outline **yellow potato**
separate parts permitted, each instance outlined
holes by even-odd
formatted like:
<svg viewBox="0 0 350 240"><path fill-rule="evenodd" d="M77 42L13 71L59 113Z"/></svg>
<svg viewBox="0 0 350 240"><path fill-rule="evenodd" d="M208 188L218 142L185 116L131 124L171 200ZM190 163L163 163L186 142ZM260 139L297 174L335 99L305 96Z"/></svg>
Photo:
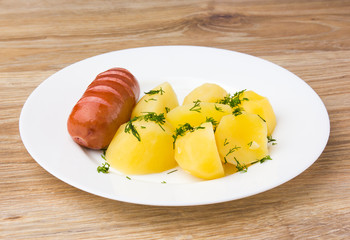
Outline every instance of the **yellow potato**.
<svg viewBox="0 0 350 240"><path fill-rule="evenodd" d="M215 103L218 101L217 100L221 99L227 95L227 94L226 90L219 86L219 85L211 83L206 83L191 91L185 98L183 102L183 105L188 104L192 104L193 101L199 100L202 102L210 102Z"/></svg>
<svg viewBox="0 0 350 240"><path fill-rule="evenodd" d="M268 132L268 136L271 136L274 129L276 125L276 118L272 107L269 101L266 97L261 96L256 93L252 91L245 91L243 94L243 98L247 98L250 100L246 101L242 101L242 105L241 106L246 112L251 113L257 114L263 118L266 121L267 125Z"/></svg>
<svg viewBox="0 0 350 240"><path fill-rule="evenodd" d="M260 160L268 155L267 140L267 128L266 124L258 115L250 113L242 112L242 114L237 116L229 115L223 117L216 130L215 135L217 146L221 159L225 164L226 162L243 167L256 161Z"/></svg>
<svg viewBox="0 0 350 240"><path fill-rule="evenodd" d="M212 124L209 122L200 125L205 128L195 130L192 132L188 132L183 136L178 136L175 143L175 158L180 167L191 174L197 177L205 179L213 179L225 176L224 175L224 171L216 145L214 133Z"/></svg>
<svg viewBox="0 0 350 240"><path fill-rule="evenodd" d="M228 105L213 103L201 102L197 102L197 104L193 103L180 106L175 108L167 114L167 119L170 124L175 128L182 124L188 123L193 126L198 126L204 122L206 122L208 118L212 118L215 122L219 123L222 117L226 115L231 114L232 110Z"/></svg>
<svg viewBox="0 0 350 240"><path fill-rule="evenodd" d="M118 130L108 148L106 152L106 158L112 167L126 174L146 174L162 172L171 169L177 165L174 156L173 141L171 128L166 123L162 125L162 129L156 122L146 122L143 120L133 122L133 125L136 129L140 138L140 142L131 132L125 132L125 128L127 123L122 125Z"/></svg>
<svg viewBox="0 0 350 240"><path fill-rule="evenodd" d="M162 113L166 113L179 105L177 97L172 87L168 82L164 82L151 90L142 97L139 101L134 108L132 112L131 117L132 118L136 116L142 115L146 112L154 112L158 114Z"/></svg>

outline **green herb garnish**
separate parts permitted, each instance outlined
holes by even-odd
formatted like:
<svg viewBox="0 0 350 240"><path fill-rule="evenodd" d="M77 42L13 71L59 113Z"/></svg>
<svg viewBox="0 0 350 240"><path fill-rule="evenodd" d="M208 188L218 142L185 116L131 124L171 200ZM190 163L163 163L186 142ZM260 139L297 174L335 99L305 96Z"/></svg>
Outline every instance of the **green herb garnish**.
<svg viewBox="0 0 350 240"><path fill-rule="evenodd" d="M125 133L131 133L139 140L137 141L141 141L140 135L139 134L136 128L133 124L133 122L143 120L147 122L150 121L152 121L158 124L163 131L165 131L163 127L162 126L165 122L165 118L164 113L157 114L154 112L143 112L146 113L146 114L134 117L134 118L127 122L127 123L124 130ZM146 128L143 126L141 126L141 128Z"/></svg>
<svg viewBox="0 0 350 240"><path fill-rule="evenodd" d="M265 123L267 121L263 118L258 114L257 114Z"/></svg>
<svg viewBox="0 0 350 240"><path fill-rule="evenodd" d="M189 123L184 123L186 124L181 125L177 128L175 130L175 134L172 135L173 139L173 148L175 148L175 143L177 139L178 136L184 136L186 132L192 132L198 129L204 129L204 127L200 126L196 127L192 127Z"/></svg>
<svg viewBox="0 0 350 240"><path fill-rule="evenodd" d="M262 163L268 160L272 160L273 159L269 156L271 155L268 155L264 157L263 158L252 163L251 162L252 165L259 162Z"/></svg>
<svg viewBox="0 0 350 240"><path fill-rule="evenodd" d="M103 166L98 166L97 169L98 173L102 172L103 173L108 173L109 171L110 164L106 162L101 165Z"/></svg>
<svg viewBox="0 0 350 240"><path fill-rule="evenodd" d="M250 148L251 147L253 142L252 141L247 144Z"/></svg>
<svg viewBox="0 0 350 240"><path fill-rule="evenodd" d="M224 141L224 146L225 146L230 143L226 140L228 139L226 137Z"/></svg>
<svg viewBox="0 0 350 240"><path fill-rule="evenodd" d="M242 164L234 157L235 160L237 165L236 166L237 170L241 172L242 171L243 172L247 172L248 169L246 165L244 164Z"/></svg>
<svg viewBox="0 0 350 240"><path fill-rule="evenodd" d="M239 146L236 146L234 147L228 150L230 151L225 155L224 160L226 162L224 162L226 165L227 161L226 157L230 154L234 152L240 148Z"/></svg>
<svg viewBox="0 0 350 240"><path fill-rule="evenodd" d="M168 174L170 174L177 171L177 169L176 169L174 170L173 170L167 173Z"/></svg>
<svg viewBox="0 0 350 240"><path fill-rule="evenodd" d="M212 117L206 117L206 122L211 122L214 128L214 133L218 124L218 121L217 121Z"/></svg>
<svg viewBox="0 0 350 240"><path fill-rule="evenodd" d="M236 107L233 111L232 114L235 116L241 115L243 110L244 110L244 109L240 107Z"/></svg>
<svg viewBox="0 0 350 240"><path fill-rule="evenodd" d="M194 105L193 107L188 110L192 111L195 111L199 113L200 113L201 107L200 106L200 102L202 102L198 99L199 100L193 101Z"/></svg>
<svg viewBox="0 0 350 240"><path fill-rule="evenodd" d="M276 139L273 139L272 136L267 136L268 142L268 143L272 143L272 145L276 145L277 144Z"/></svg>
<svg viewBox="0 0 350 240"><path fill-rule="evenodd" d="M222 108L217 106L216 104L215 106L215 110L220 111L218 112L223 112Z"/></svg>
<svg viewBox="0 0 350 240"><path fill-rule="evenodd" d="M235 93L234 94L234 95L229 94L227 95L222 99L217 102L217 103L229 105L232 108L236 107L241 104L242 101L247 101L250 99L246 98L242 98L243 93L247 90L243 90Z"/></svg>
<svg viewBox="0 0 350 240"><path fill-rule="evenodd" d="M162 94L166 92L160 87L160 89L158 90L151 90L148 92L144 92L145 94L152 95L159 94L160 92L160 95L164 95Z"/></svg>
<svg viewBox="0 0 350 240"><path fill-rule="evenodd" d="M165 181L160 182L163 184L164 184L167 182Z"/></svg>
<svg viewBox="0 0 350 240"><path fill-rule="evenodd" d="M131 133L136 137L138 141L142 141L141 140L140 136L136 128L133 124L133 122L137 120L138 118L139 117L134 117L134 118L127 122L127 123L124 130L125 133Z"/></svg>
<svg viewBox="0 0 350 240"><path fill-rule="evenodd" d="M151 99L145 100L147 99L143 100L147 103L150 101L157 101L157 99L153 98L149 98Z"/></svg>
<svg viewBox="0 0 350 240"><path fill-rule="evenodd" d="M166 114L167 113L171 112L170 111L170 108L169 107L165 107Z"/></svg>
<svg viewBox="0 0 350 240"><path fill-rule="evenodd" d="M125 177L129 180L130 180L132 179L128 176Z"/></svg>

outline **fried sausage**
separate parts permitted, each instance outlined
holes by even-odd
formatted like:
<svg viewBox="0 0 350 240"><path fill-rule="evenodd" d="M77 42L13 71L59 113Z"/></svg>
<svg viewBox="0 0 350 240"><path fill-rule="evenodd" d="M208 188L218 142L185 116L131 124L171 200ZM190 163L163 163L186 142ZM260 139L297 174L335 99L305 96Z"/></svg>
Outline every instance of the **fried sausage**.
<svg viewBox="0 0 350 240"><path fill-rule="evenodd" d="M68 119L67 126L69 133L75 142L82 146L93 149L101 149L106 148L109 144L120 125L128 121L130 118L132 110L138 100L140 92L139 84L135 77L127 70L122 68L112 68L98 75L95 79L87 88L83 95L74 107Z"/></svg>

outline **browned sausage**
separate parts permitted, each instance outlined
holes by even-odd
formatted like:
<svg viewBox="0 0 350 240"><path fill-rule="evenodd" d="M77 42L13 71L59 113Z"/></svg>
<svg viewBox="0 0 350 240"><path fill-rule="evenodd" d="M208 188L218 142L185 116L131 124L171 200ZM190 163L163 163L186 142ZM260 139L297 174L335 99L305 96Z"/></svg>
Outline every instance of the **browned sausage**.
<svg viewBox="0 0 350 240"><path fill-rule="evenodd" d="M92 83L90 84L81 98L74 107L69 117L67 124L68 131L75 142L82 146L93 149L99 149L106 148L109 144L120 125L126 122L130 119L131 112L139 97L140 91L139 83L136 79L128 70L121 68L112 68L98 75Z"/></svg>

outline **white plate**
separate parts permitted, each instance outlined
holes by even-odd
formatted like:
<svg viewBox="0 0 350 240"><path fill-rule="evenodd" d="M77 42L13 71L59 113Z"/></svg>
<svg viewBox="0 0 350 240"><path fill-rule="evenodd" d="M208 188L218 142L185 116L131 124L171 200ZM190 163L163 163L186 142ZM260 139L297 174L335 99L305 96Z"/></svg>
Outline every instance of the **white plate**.
<svg viewBox="0 0 350 240"><path fill-rule="evenodd" d="M300 174L317 160L327 143L330 129L329 118L325 107L318 95L302 80L292 73L274 64L256 57L236 52L214 48L187 46L159 46L122 50L95 56L71 65L54 74L38 86L29 97L23 107L19 123L21 138L30 155L45 169L56 177L73 186L96 195L116 200L140 204L172 206L196 205L222 202L246 197L268 190L286 182ZM67 132L66 124L69 113L88 85L97 74L113 67L123 67L131 71L140 83L142 93L165 81L169 82L177 93L180 103L189 91L205 82L217 83L232 93L239 90L248 89L268 97L274 109L277 119L277 126L273 134L278 143L270 149L273 160L250 167L248 172L235 174L211 181L203 181L190 176L180 169L168 175L169 171L158 174L135 176L126 176L116 171L107 174L97 173L97 167L103 162L99 151L86 150L74 143Z"/></svg>

